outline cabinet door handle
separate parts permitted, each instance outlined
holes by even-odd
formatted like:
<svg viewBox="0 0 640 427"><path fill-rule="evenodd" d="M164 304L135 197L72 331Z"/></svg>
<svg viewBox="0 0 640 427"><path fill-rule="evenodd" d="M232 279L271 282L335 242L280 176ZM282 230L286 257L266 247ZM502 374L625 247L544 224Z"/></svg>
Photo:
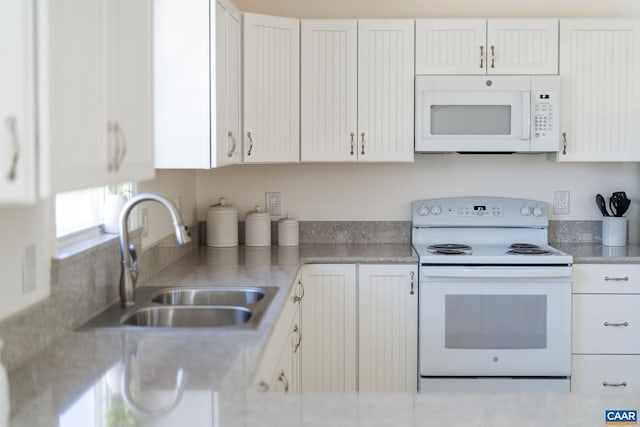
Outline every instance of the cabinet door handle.
<svg viewBox="0 0 640 427"><path fill-rule="evenodd" d="M602 324L606 327L610 326L614 327L618 327L623 326L625 327L629 325L629 323L625 321L626 322L617 322L619 323L613 322L611 323L606 321Z"/></svg>
<svg viewBox="0 0 640 427"><path fill-rule="evenodd" d="M481 45L480 48L480 66L479 66L481 69L484 68L484 46Z"/></svg>
<svg viewBox="0 0 640 427"><path fill-rule="evenodd" d="M567 139L566 137L567 133L565 132L562 133L563 141L563 149L562 154L565 155L567 154Z"/></svg>
<svg viewBox="0 0 640 427"><path fill-rule="evenodd" d="M350 134L350 155L354 155L354 150L355 140L354 142L355 135L352 131Z"/></svg>
<svg viewBox="0 0 640 427"><path fill-rule="evenodd" d="M491 68L495 68L495 46L492 45L490 48L491 48Z"/></svg>
<svg viewBox="0 0 640 427"><path fill-rule="evenodd" d="M261 392L265 392L269 391L269 386L265 381L261 380L258 384L258 391Z"/></svg>
<svg viewBox="0 0 640 427"><path fill-rule="evenodd" d="M293 331L293 332L297 334L298 338L298 340L296 344L294 346L293 353L297 353L297 352L301 345L302 339L302 334L298 326L299 325L295 325Z"/></svg>
<svg viewBox="0 0 640 427"><path fill-rule="evenodd" d="M609 383L605 381L601 384L605 387L625 387L627 386L627 382L615 383Z"/></svg>
<svg viewBox="0 0 640 427"><path fill-rule="evenodd" d="M128 149L128 145L126 136L122 130L118 121L116 121L114 129L116 142L117 152L118 153L117 158L115 165L115 169L117 172L120 168L125 158Z"/></svg>
<svg viewBox="0 0 640 427"><path fill-rule="evenodd" d="M109 159L107 165L107 170L110 172L115 170L115 166L119 155L119 151L117 143L115 140L115 122L108 120L107 123L107 147L108 155ZM110 151L114 150L113 155Z"/></svg>
<svg viewBox="0 0 640 427"><path fill-rule="evenodd" d="M292 298L291 296L291 301L295 303L301 302L303 298L305 293L304 291L304 287L301 281L302 280L298 280L297 284L300 289L301 289L301 292L298 296L298 294L294 292L294 296Z"/></svg>
<svg viewBox="0 0 640 427"><path fill-rule="evenodd" d="M11 166L7 175L7 179L10 181L14 181L16 177L17 164L19 160L20 152L20 147L17 129L17 119L13 116L9 116L5 122L12 139L13 155L12 159Z"/></svg>
<svg viewBox="0 0 640 427"><path fill-rule="evenodd" d="M247 153L248 156L251 156L253 146L253 142L251 134L251 132L247 132L247 136L249 140L250 144L250 146Z"/></svg>
<svg viewBox="0 0 640 427"><path fill-rule="evenodd" d="M232 156L236 149L236 141L234 137L233 138L233 133L232 131L228 131L227 138L228 136L228 141L230 140L232 144L231 148L228 152L227 155L229 158L232 157Z"/></svg>
<svg viewBox="0 0 640 427"><path fill-rule="evenodd" d="M289 389L289 383L285 373L283 372L285 371L281 371L278 377L278 381L279 381L283 384L285 393L288 393Z"/></svg>
<svg viewBox="0 0 640 427"><path fill-rule="evenodd" d="M628 276L620 277L613 277L605 276L604 280L607 281L629 281L629 277Z"/></svg>
<svg viewBox="0 0 640 427"><path fill-rule="evenodd" d="M415 294L414 290L415 280L415 274L412 270L410 273L410 284L411 286L410 291L410 295L414 295Z"/></svg>
<svg viewBox="0 0 640 427"><path fill-rule="evenodd" d="M361 155L365 155L365 132L361 133Z"/></svg>

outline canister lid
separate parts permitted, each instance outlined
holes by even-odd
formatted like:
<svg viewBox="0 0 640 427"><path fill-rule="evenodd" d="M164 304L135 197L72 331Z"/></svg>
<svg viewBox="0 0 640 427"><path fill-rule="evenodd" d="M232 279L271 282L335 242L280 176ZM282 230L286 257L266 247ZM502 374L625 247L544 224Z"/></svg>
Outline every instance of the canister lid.
<svg viewBox="0 0 640 427"><path fill-rule="evenodd" d="M246 214L246 218L260 219L267 218L270 220L271 216L268 212L264 212L264 210L261 206L257 205L256 204L253 211L251 211Z"/></svg>
<svg viewBox="0 0 640 427"><path fill-rule="evenodd" d="M285 217L284 217L279 220L279 224L286 225L292 225L299 222L298 221L298 220L294 218L289 214L286 214Z"/></svg>
<svg viewBox="0 0 640 427"><path fill-rule="evenodd" d="M226 199L224 197L220 197L218 201L218 204L214 205L212 205L208 208L208 212L223 213L237 213L237 208L232 205L227 205Z"/></svg>

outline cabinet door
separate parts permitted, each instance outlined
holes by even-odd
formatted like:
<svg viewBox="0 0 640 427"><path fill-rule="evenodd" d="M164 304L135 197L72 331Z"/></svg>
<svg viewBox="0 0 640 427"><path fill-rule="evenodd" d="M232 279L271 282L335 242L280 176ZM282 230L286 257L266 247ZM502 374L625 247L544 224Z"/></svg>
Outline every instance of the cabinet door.
<svg viewBox="0 0 640 427"><path fill-rule="evenodd" d="M35 80L34 56L35 21L33 0L3 0L0 6L0 56L2 63L0 70L0 203L22 203L35 201Z"/></svg>
<svg viewBox="0 0 640 427"><path fill-rule="evenodd" d="M358 365L359 391L394 392L416 392L418 371L417 361L418 345L418 299L417 266L413 265L359 265L359 301L358 320L359 330Z"/></svg>
<svg viewBox="0 0 640 427"><path fill-rule="evenodd" d="M106 97L105 34L105 2L101 0L56 0L37 9L40 16L38 46L39 125L40 139L40 189L45 196L61 191L76 189L105 184L109 180L111 156L107 149Z"/></svg>
<svg viewBox="0 0 640 427"><path fill-rule="evenodd" d="M640 122L637 118L640 111L640 82L636 76L640 65L640 24L637 20L601 19L594 20L582 19L570 20L560 20L560 47L561 103L562 107L561 122L561 132L566 141L560 148L558 155L559 161L640 161Z"/></svg>
<svg viewBox="0 0 640 427"><path fill-rule="evenodd" d="M244 125L243 142L244 162L253 163L286 162L298 162L300 149L299 118L299 76L300 72L299 49L299 20L294 19L253 14L243 14L243 42L244 88L243 111Z"/></svg>
<svg viewBox="0 0 640 427"><path fill-rule="evenodd" d="M357 120L357 20L302 20L301 25L301 161L356 161L358 157L356 146Z"/></svg>
<svg viewBox="0 0 640 427"><path fill-rule="evenodd" d="M357 345L356 326L356 283L355 266L346 264L332 265L311 264L302 266L302 284L304 288L304 295L301 308L301 324L304 335L302 355L302 392L335 392L356 391L356 374L357 370L356 349Z"/></svg>
<svg viewBox="0 0 640 427"><path fill-rule="evenodd" d="M219 144L224 147L226 158L223 164L236 164L242 162L241 123L241 20L241 14L235 7L227 2L228 6L226 17L227 36L226 57L226 109L227 113L226 128L227 132L224 136L224 144Z"/></svg>
<svg viewBox="0 0 640 427"><path fill-rule="evenodd" d="M107 101L107 149L110 173L109 183L153 178L155 171L153 162L152 75L152 0L104 0L106 5L106 55L107 77L106 87Z"/></svg>
<svg viewBox="0 0 640 427"><path fill-rule="evenodd" d="M482 19L418 19L416 23L416 74L486 74L487 64L486 39L486 21Z"/></svg>
<svg viewBox="0 0 640 427"><path fill-rule="evenodd" d="M489 74L558 74L558 20L554 19L497 19L487 21L487 70Z"/></svg>
<svg viewBox="0 0 640 427"><path fill-rule="evenodd" d="M414 20L359 20L358 25L358 124L357 147L359 161L372 161L376 162L391 161L413 161L414 151L414 32Z"/></svg>

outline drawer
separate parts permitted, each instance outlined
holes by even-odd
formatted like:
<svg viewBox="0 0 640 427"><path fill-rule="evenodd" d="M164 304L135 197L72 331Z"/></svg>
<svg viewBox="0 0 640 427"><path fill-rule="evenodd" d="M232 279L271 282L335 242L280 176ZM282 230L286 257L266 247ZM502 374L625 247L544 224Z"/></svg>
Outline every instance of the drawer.
<svg viewBox="0 0 640 427"><path fill-rule="evenodd" d="M628 264L573 264L573 293L606 293L631 294L635 293L640 294L640 265Z"/></svg>
<svg viewBox="0 0 640 427"><path fill-rule="evenodd" d="M640 393L640 356L612 355L573 355L572 360L571 385L571 392L598 394L605 394Z"/></svg>
<svg viewBox="0 0 640 427"><path fill-rule="evenodd" d="M625 354L640 354L640 295L601 295L585 294L585 295L572 295L572 353Z"/></svg>

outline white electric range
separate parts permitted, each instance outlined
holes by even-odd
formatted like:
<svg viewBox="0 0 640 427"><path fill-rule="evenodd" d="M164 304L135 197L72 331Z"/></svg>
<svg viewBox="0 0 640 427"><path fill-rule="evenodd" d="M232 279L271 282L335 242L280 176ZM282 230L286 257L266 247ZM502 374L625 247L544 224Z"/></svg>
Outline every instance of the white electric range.
<svg viewBox="0 0 640 427"><path fill-rule="evenodd" d="M546 203L534 200L488 197L458 197L415 201L413 205L412 243L420 258L419 279L419 367L421 391L569 391L571 330L571 291L572 257L548 245L548 219Z"/></svg>

